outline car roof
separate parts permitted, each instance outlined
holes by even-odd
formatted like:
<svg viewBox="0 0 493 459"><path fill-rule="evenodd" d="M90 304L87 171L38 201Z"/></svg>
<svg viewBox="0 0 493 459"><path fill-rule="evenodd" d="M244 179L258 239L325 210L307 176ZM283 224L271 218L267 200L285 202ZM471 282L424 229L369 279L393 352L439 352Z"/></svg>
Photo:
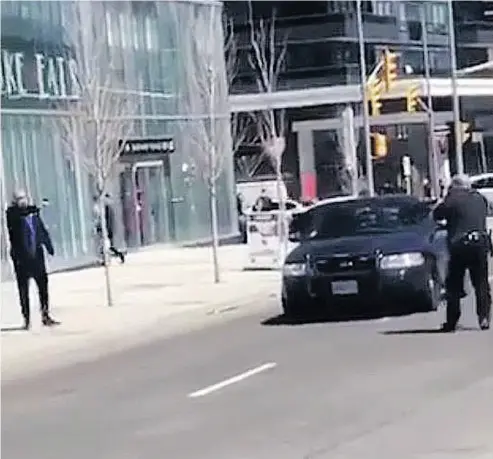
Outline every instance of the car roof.
<svg viewBox="0 0 493 459"><path fill-rule="evenodd" d="M484 174L480 174L472 176L469 177L469 180L474 182L480 180L489 178L493 178L493 173L482 173Z"/></svg>
<svg viewBox="0 0 493 459"><path fill-rule="evenodd" d="M419 203L420 201L417 197L404 194L389 194L387 195L378 195L373 197L361 196L347 196L335 198L329 198L325 200L320 201L307 209L309 210L327 205L340 203L347 202L353 202L370 205L372 203L389 203L389 204L402 202L403 203Z"/></svg>
<svg viewBox="0 0 493 459"><path fill-rule="evenodd" d="M352 201L358 199L358 197L353 195L347 195L343 196L339 196L328 198L323 199L317 202L306 208L306 210L310 210L310 209L322 206L327 204L343 202Z"/></svg>

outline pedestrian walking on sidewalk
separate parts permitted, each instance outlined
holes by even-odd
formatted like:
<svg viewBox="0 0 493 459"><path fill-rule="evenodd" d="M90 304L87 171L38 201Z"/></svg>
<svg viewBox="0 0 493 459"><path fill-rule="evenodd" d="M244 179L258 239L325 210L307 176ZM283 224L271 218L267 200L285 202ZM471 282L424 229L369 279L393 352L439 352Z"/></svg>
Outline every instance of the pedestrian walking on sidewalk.
<svg viewBox="0 0 493 459"><path fill-rule="evenodd" d="M54 250L50 236L40 216L40 209L34 205L30 205L27 193L23 190L19 190L14 193L12 204L8 208L6 212L8 232L10 241L10 252L15 272L18 287L21 310L24 320L24 329L28 330L30 326L29 280L33 278L37 284L43 325L50 326L60 324L50 316L49 309L48 276L46 270L44 248L53 257Z"/></svg>
<svg viewBox="0 0 493 459"><path fill-rule="evenodd" d="M449 191L443 202L434 209L434 217L436 221L446 220L446 226L448 234L448 243L450 255L446 285L447 295L447 308L446 321L441 328L446 332L451 332L455 330L461 314L460 301L463 295L463 289L465 273L468 269L475 292L476 300L476 308L480 329L485 330L490 329L491 313L491 296L488 271L489 255L491 251L491 240L487 230L486 220L490 204L485 197L470 187L470 182L467 176L458 175L453 177Z"/></svg>
<svg viewBox="0 0 493 459"><path fill-rule="evenodd" d="M110 201L110 197L107 193L104 198L105 220L108 240L110 244L109 249L112 255L118 257L123 264L125 261L125 257L124 253L116 248L114 244L114 230L115 216L113 208ZM104 246L102 226L99 203L96 197L94 199L94 204L95 226L96 232L100 246L100 254L103 255Z"/></svg>

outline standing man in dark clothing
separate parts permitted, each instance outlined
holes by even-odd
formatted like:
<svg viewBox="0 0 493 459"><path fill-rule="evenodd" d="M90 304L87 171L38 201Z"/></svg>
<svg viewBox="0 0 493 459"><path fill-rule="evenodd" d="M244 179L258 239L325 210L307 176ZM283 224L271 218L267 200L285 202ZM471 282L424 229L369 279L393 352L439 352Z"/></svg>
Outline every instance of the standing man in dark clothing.
<svg viewBox="0 0 493 459"><path fill-rule="evenodd" d="M487 230L486 219L490 205L484 196L471 188L468 177L457 175L452 180L450 189L443 202L434 209L434 219L438 221L443 220L447 221L448 241L450 255L447 279L447 318L441 329L446 332L454 332L461 314L460 306L463 289L465 273L468 269L475 292L477 316L481 330L489 330L491 318L491 296L488 271L488 257L491 251L491 241Z"/></svg>
<svg viewBox="0 0 493 459"><path fill-rule="evenodd" d="M247 242L247 227L246 216L243 208L244 198L242 194L238 192L237 197L237 205L238 221L239 229L242 239L242 243L246 244Z"/></svg>
<svg viewBox="0 0 493 459"><path fill-rule="evenodd" d="M54 249L48 232L39 214L39 208L29 204L27 195L24 190L19 190L14 193L12 205L8 207L6 213L8 230L11 248L10 252L13 263L18 286L21 309L24 320L24 329L29 330L30 324L29 280L33 277L38 287L42 321L43 325L48 326L58 325L59 323L51 318L49 312L48 278L45 263L44 246L50 255L54 255Z"/></svg>
<svg viewBox="0 0 493 459"><path fill-rule="evenodd" d="M115 217L113 208L110 202L109 203L110 197L109 194L105 195L104 207L105 211L105 220L107 232L107 235L110 245L109 249L112 255L116 256L120 258L121 263L125 263L125 255L119 250L115 247L114 242L114 229ZM96 231L99 237L102 241L102 227L99 208L99 204L97 202L97 198L94 198L96 219Z"/></svg>

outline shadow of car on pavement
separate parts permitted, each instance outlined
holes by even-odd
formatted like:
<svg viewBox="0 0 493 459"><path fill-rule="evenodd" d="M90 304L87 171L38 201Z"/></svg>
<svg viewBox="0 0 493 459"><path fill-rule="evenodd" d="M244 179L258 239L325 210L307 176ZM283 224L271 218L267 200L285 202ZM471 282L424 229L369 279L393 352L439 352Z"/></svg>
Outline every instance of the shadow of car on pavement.
<svg viewBox="0 0 493 459"><path fill-rule="evenodd" d="M402 317L408 315L407 313L388 315L390 314L384 313L369 312L363 313L334 313L329 316L327 315L311 315L301 318L295 318L289 317L283 314L277 315L264 320L260 323L264 326L294 326L323 323L339 323L356 322L376 320L388 317Z"/></svg>

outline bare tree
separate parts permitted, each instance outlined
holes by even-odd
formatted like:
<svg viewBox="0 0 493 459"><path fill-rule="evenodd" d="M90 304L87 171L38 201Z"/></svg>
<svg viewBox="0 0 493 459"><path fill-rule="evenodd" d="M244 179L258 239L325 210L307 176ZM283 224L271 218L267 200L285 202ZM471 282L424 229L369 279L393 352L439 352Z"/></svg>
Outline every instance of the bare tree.
<svg viewBox="0 0 493 459"><path fill-rule="evenodd" d="M224 45L226 70L226 74L228 86L228 94L231 94L231 89L238 74L239 68L239 51L235 33L233 20L225 15L223 17ZM231 112L231 128L232 154L234 155L247 138L251 125L251 119L236 112Z"/></svg>
<svg viewBox="0 0 493 459"><path fill-rule="evenodd" d="M249 2L249 22L251 51L248 56L249 63L254 73L258 91L262 93L269 94L276 92L280 73L285 65L287 46L287 35L277 40L275 11L268 22L261 18L256 25L254 21L251 2ZM257 125L257 134L260 141L263 153L268 157L275 171L276 177L279 206L278 232L280 239L280 249L279 262L282 263L287 247L286 214L285 197L283 191L282 159L286 146L286 116L284 109L267 108L252 115Z"/></svg>
<svg viewBox="0 0 493 459"><path fill-rule="evenodd" d="M95 193L102 234L102 250L106 284L107 304L112 307L113 302L109 268L108 249L109 245L105 207L105 197L115 173L115 167L118 162L126 141L131 133L133 125L131 118L132 104L124 88L122 75L120 73L121 63L114 59L107 47L103 5L98 2L76 2L72 16L67 19L66 31L70 49L72 68L71 76L73 84L78 94L76 99L62 103L64 109L69 112L68 116L59 116L56 120L57 132L65 143L67 154L95 180Z"/></svg>
<svg viewBox="0 0 493 459"><path fill-rule="evenodd" d="M181 43L183 64L182 83L183 89L180 95L182 108L188 121L181 123L183 136L189 144L188 152L192 164L208 188L214 274L214 282L219 283L221 279L218 249L219 245L218 205L217 200L217 182L223 175L228 156L231 155L229 111L227 99L228 91L224 50L223 34L219 33L223 27L221 14L218 6L212 4L206 6L202 5L193 10L188 6L181 15L176 15L180 20L182 33L179 37ZM178 3L175 8L183 8Z"/></svg>

